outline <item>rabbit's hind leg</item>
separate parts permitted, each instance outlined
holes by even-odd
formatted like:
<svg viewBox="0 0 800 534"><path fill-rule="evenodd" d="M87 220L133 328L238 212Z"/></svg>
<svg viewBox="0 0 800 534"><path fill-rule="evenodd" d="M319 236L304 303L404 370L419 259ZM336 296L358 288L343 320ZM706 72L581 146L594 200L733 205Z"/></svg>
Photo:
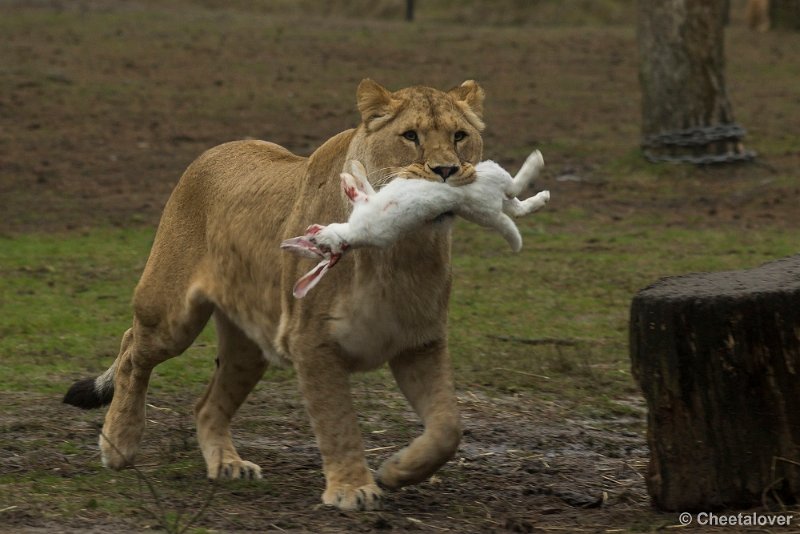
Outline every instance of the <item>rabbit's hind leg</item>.
<svg viewBox="0 0 800 534"><path fill-rule="evenodd" d="M533 179L537 176L544 165L544 161L540 151L534 150L528 157L505 191L509 197L517 197L525 189L529 186Z"/></svg>
<svg viewBox="0 0 800 534"><path fill-rule="evenodd" d="M543 191L523 201L516 198L508 199L504 199L503 204L503 212L511 216L518 217L530 214L539 210L547 204L550 198L550 194L549 191Z"/></svg>

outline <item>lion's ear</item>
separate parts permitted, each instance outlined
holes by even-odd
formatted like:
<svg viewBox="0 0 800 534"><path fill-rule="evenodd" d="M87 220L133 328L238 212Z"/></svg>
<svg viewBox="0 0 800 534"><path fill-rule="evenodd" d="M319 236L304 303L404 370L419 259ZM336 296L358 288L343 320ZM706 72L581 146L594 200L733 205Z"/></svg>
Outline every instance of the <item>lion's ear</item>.
<svg viewBox="0 0 800 534"><path fill-rule="evenodd" d="M472 80L467 80L457 87L447 93L454 98L461 108L472 125L479 130L483 130L484 124L482 120L483 114L483 104L485 95L484 91L476 81Z"/></svg>
<svg viewBox="0 0 800 534"><path fill-rule="evenodd" d="M371 130L375 129L388 120L393 115L392 97L391 93L379 84L368 78L361 81L357 89L357 105L362 117L362 121Z"/></svg>

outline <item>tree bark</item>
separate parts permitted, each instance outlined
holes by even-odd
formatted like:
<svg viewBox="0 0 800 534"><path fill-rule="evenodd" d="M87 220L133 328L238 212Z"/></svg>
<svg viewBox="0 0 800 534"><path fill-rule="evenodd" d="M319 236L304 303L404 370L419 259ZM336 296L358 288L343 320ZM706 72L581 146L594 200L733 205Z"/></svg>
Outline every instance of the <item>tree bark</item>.
<svg viewBox="0 0 800 534"><path fill-rule="evenodd" d="M736 135L718 135L719 139L702 142L708 136L702 131L693 136L702 138L696 143L685 144L656 141L653 137L668 132L691 131L710 126L729 125L734 122L732 108L727 96L724 75L724 25L727 4L726 0L639 0L638 5L638 44L640 55L640 83L642 91L642 131L647 156L652 160L667 159L671 157L714 155L743 152Z"/></svg>
<svg viewBox="0 0 800 534"><path fill-rule="evenodd" d="M725 507L744 508L762 504L764 499L793 503L800 497L800 303L800 254L750 270L690 275L665 279L639 292L632 301L630 325L630 350L633 373L646 398L648 409L648 439L650 459L647 487L656 507L671 511L707 511Z"/></svg>
<svg viewBox="0 0 800 534"><path fill-rule="evenodd" d="M770 5L770 19L772 28L793 30L796 31L800 30L800 0L771 0Z"/></svg>

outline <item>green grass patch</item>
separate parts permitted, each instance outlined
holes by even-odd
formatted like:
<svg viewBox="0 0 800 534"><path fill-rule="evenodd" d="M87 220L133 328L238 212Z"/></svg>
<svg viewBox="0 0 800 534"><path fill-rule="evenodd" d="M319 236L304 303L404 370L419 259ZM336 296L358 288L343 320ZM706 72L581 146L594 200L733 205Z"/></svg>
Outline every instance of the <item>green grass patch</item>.
<svg viewBox="0 0 800 534"><path fill-rule="evenodd" d="M738 228L695 229L662 225L651 217L603 224L592 224L593 217L578 209L557 215L543 214L520 223L526 245L519 255L511 254L495 234L458 223L454 255L454 287L450 326L450 342L460 381L509 392L524 390L597 412L599 406L610 412L626 408L615 405L614 401L637 393L629 372L628 346L628 315L630 302L636 291L664 276L693 272L747 268L796 252L797 242L787 231L765 228L744 233Z"/></svg>
<svg viewBox="0 0 800 534"><path fill-rule="evenodd" d="M133 229L129 230L99 230L78 234L50 235L24 235L0 239L0 345L1 391L33 391L45 393L63 393L73 379L97 375L110 365L116 356L122 334L131 324L130 298L146 261L154 230ZM153 381L156 391L175 391L208 379L213 368L214 341L212 329L208 329L182 357L159 366Z"/></svg>
<svg viewBox="0 0 800 534"><path fill-rule="evenodd" d="M701 229L665 225L651 214L599 225L596 214L577 208L555 213L546 212L520 222L526 246L519 255L512 254L498 235L459 221L454 242L454 283L449 336L459 384L465 388L480 387L500 393L526 392L609 413L619 409L614 400L637 394L629 372L627 348L628 303L637 290L661 277L689 272L746 268L795 252L797 242L784 230L766 227L743 233L738 227ZM153 235L152 229L126 229L58 235L25 235L0 239L0 316L1 390L61 393L75 379L100 373L115 359L121 334L131 325L130 297L146 260ZM199 394L213 371L215 344L213 328L208 328L185 354L157 367L153 380L153 392ZM390 386L391 379L386 372L364 379L367 385ZM271 370L268 379L291 380L291 370Z"/></svg>

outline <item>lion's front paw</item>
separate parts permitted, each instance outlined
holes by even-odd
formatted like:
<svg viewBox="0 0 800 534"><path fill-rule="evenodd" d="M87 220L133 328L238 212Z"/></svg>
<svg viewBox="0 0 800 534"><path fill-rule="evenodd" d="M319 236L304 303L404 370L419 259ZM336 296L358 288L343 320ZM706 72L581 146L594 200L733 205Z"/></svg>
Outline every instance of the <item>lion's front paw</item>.
<svg viewBox="0 0 800 534"><path fill-rule="evenodd" d="M251 462L242 460L230 460L218 463L213 468L209 468L208 474L208 478L214 480L233 480L240 479L257 480L262 478L260 466Z"/></svg>
<svg viewBox="0 0 800 534"><path fill-rule="evenodd" d="M322 499L324 504L337 507L342 510L349 511L359 511L380 510L383 506L383 491L374 483L356 487L345 485L328 487L324 493Z"/></svg>

